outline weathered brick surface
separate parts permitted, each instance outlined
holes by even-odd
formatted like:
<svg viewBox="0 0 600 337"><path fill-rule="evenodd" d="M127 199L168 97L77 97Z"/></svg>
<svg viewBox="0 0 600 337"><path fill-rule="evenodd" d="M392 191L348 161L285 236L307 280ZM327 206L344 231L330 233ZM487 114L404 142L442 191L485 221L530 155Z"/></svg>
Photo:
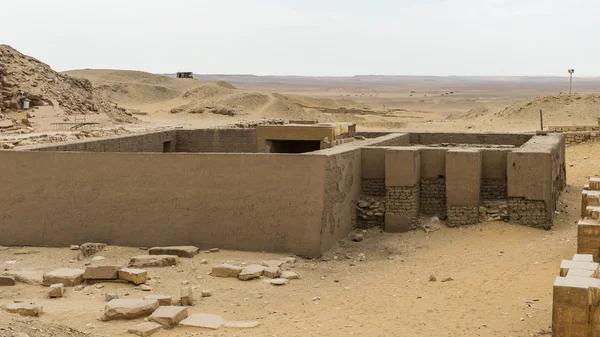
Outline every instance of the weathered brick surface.
<svg viewBox="0 0 600 337"><path fill-rule="evenodd" d="M385 197L386 194L385 179L363 179L361 183L361 196L381 197Z"/></svg>
<svg viewBox="0 0 600 337"><path fill-rule="evenodd" d="M457 227L467 225L471 225L475 224L479 222L479 206L450 206L447 210L447 219L446 223L448 227Z"/></svg>
<svg viewBox="0 0 600 337"><path fill-rule="evenodd" d="M418 223L420 198L420 189L419 185L409 187L388 187L386 197L386 212L403 216L411 220L411 229L415 229Z"/></svg>
<svg viewBox="0 0 600 337"><path fill-rule="evenodd" d="M256 134L256 129L202 129L198 130L177 130L177 152L211 152L234 153L253 153L257 152Z"/></svg>
<svg viewBox="0 0 600 337"><path fill-rule="evenodd" d="M507 199L507 179L482 179L481 186L481 191L480 195L482 200L490 200Z"/></svg>
<svg viewBox="0 0 600 337"><path fill-rule="evenodd" d="M386 201L385 197L368 197L362 199L358 202L356 216L356 227L361 228L384 227L385 214L386 210Z"/></svg>
<svg viewBox="0 0 600 337"><path fill-rule="evenodd" d="M445 178L422 178L420 182L420 209L422 214L427 215L436 215L441 218L445 218L446 214L446 183Z"/></svg>
<svg viewBox="0 0 600 337"><path fill-rule="evenodd" d="M550 218L547 213L546 206L544 201L531 200L527 200L520 198L509 198L509 219L511 223L518 224L535 228L546 229L546 230L551 229L552 225L551 221L547 220Z"/></svg>

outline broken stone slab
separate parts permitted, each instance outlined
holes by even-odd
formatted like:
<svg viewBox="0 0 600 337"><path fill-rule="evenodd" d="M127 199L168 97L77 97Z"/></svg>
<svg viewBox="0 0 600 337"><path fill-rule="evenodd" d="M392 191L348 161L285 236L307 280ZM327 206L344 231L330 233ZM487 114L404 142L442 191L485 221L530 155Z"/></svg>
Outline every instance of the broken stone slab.
<svg viewBox="0 0 600 337"><path fill-rule="evenodd" d="M70 250L74 250L75 251L80 250L80 246L78 245L71 245L70 248Z"/></svg>
<svg viewBox="0 0 600 337"><path fill-rule="evenodd" d="M153 289L152 287L145 284L143 284L140 286L140 290L145 291L152 291Z"/></svg>
<svg viewBox="0 0 600 337"><path fill-rule="evenodd" d="M150 267L163 267L177 265L179 262L179 257L175 255L139 255L132 258L131 259L127 267L143 268Z"/></svg>
<svg viewBox="0 0 600 337"><path fill-rule="evenodd" d="M198 254L200 250L198 247L192 246L170 246L168 247L153 247L148 250L149 255L175 255L182 258L191 258Z"/></svg>
<svg viewBox="0 0 600 337"><path fill-rule="evenodd" d="M57 283L59 284L52 284L48 293L48 296L51 298L60 298L64 296L64 291L65 293L64 285L61 283Z"/></svg>
<svg viewBox="0 0 600 337"><path fill-rule="evenodd" d="M88 266L85 270L83 277L84 280L111 280L118 279L118 273L119 267L115 266Z"/></svg>
<svg viewBox="0 0 600 337"><path fill-rule="evenodd" d="M242 267L232 265L228 264L222 264L215 266L212 268L211 275L215 277L232 277L237 278L243 269Z"/></svg>
<svg viewBox="0 0 600 337"><path fill-rule="evenodd" d="M259 326L260 324L259 322L247 321L225 321L223 325L224 328L253 328Z"/></svg>
<svg viewBox="0 0 600 337"><path fill-rule="evenodd" d="M288 279L281 278L277 278L269 281L269 283L276 286L281 286L286 285L290 282L289 281Z"/></svg>
<svg viewBox="0 0 600 337"><path fill-rule="evenodd" d="M54 284L61 283L65 286L75 286L83 283L83 275L85 270L81 269L69 268L59 268L47 273L43 275L43 284L47 286Z"/></svg>
<svg viewBox="0 0 600 337"><path fill-rule="evenodd" d="M149 300L154 300L158 301L159 305L162 306L171 306L172 304L172 296L164 295L148 295L150 296L146 296L142 299Z"/></svg>
<svg viewBox="0 0 600 337"><path fill-rule="evenodd" d="M270 266L265 269L263 273L265 277L272 278L278 278L280 275L281 271L279 267L275 266Z"/></svg>
<svg viewBox="0 0 600 337"><path fill-rule="evenodd" d="M43 307L39 305L34 304L14 303L16 304L7 305L5 310L9 313L18 314L22 316L38 316L43 313Z"/></svg>
<svg viewBox="0 0 600 337"><path fill-rule="evenodd" d="M150 315L149 320L153 321L162 325L168 328L171 328L175 326L184 319L188 317L188 312L186 307L180 306L161 306Z"/></svg>
<svg viewBox="0 0 600 337"><path fill-rule="evenodd" d="M114 299L106 304L104 314L101 320L106 321L120 319L134 319L151 315L159 306L158 301L154 300L134 299Z"/></svg>
<svg viewBox="0 0 600 337"><path fill-rule="evenodd" d="M43 285L43 277L44 273L40 271L31 271L24 270L20 271L8 271L3 274L11 276L18 282L33 285Z"/></svg>
<svg viewBox="0 0 600 337"><path fill-rule="evenodd" d="M194 314L190 315L179 323L181 326L194 327L214 329L215 330L220 328L225 322L221 316L212 314Z"/></svg>
<svg viewBox="0 0 600 337"><path fill-rule="evenodd" d="M106 244L102 243L84 243L79 247L81 252L82 257L89 257L94 255L99 252L103 251L106 246Z"/></svg>
<svg viewBox="0 0 600 337"><path fill-rule="evenodd" d="M238 276L238 279L245 281L251 280L257 278L258 278L263 275L263 273L266 268L265 266L259 265L253 264L255 265L249 265L244 268L243 269Z"/></svg>
<svg viewBox="0 0 600 337"><path fill-rule="evenodd" d="M15 278L12 276L0 276L0 286L14 286L16 283Z"/></svg>
<svg viewBox="0 0 600 337"><path fill-rule="evenodd" d="M203 298L206 297L210 297L212 296L212 292L208 290L201 290L201 295Z"/></svg>
<svg viewBox="0 0 600 337"><path fill-rule="evenodd" d="M574 277L572 276L579 277L588 277L593 278L596 274L596 272L591 270L571 269L570 269L567 274L567 277Z"/></svg>
<svg viewBox="0 0 600 337"><path fill-rule="evenodd" d="M157 323L151 322L145 322L140 324L139 324L128 329L128 333L129 333L142 337L149 337L163 328L163 326Z"/></svg>
<svg viewBox="0 0 600 337"><path fill-rule="evenodd" d="M194 302L193 291L191 287L182 287L180 291L180 304L183 306L193 306Z"/></svg>
<svg viewBox="0 0 600 337"><path fill-rule="evenodd" d="M118 270L118 278L124 280L128 281L137 285L140 285L146 282L148 277L147 271L143 269L129 268L123 268Z"/></svg>
<svg viewBox="0 0 600 337"><path fill-rule="evenodd" d="M280 276L281 278L290 280L293 279L299 279L299 275L297 273L290 271L282 271Z"/></svg>
<svg viewBox="0 0 600 337"><path fill-rule="evenodd" d="M111 300L117 299L119 298L118 294L113 292L114 293L105 293L105 301L108 302L113 301ZM146 299L145 297L144 299Z"/></svg>

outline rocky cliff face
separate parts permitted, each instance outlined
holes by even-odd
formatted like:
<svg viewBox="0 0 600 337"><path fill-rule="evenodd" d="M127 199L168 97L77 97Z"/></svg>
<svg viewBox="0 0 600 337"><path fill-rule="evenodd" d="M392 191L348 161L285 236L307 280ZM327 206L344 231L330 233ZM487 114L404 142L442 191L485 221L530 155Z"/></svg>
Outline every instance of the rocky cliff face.
<svg viewBox="0 0 600 337"><path fill-rule="evenodd" d="M0 112L4 112L22 109L25 100L29 100L30 106L57 105L68 115L75 114L89 114L104 113L117 121L128 122L134 122L135 118L126 113L125 109L120 108L114 103L94 92L91 82L85 79L74 78L54 71L48 65L21 53L7 45L0 45Z"/></svg>

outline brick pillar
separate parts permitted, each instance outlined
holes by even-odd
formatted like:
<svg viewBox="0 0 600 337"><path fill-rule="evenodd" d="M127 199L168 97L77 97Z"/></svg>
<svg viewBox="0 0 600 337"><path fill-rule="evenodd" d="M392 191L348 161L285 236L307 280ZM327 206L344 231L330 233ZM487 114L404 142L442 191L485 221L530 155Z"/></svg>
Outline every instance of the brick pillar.
<svg viewBox="0 0 600 337"><path fill-rule="evenodd" d="M420 154L418 148L410 147L400 147L386 150L385 155L385 168L386 202L385 227L385 232L404 232L415 229L418 223L419 211L420 189L419 183L420 179Z"/></svg>
<svg viewBox="0 0 600 337"><path fill-rule="evenodd" d="M474 224L479 222L479 209L482 171L482 156L480 151L468 149L451 149L446 154L446 192L447 214L447 226L452 227Z"/></svg>

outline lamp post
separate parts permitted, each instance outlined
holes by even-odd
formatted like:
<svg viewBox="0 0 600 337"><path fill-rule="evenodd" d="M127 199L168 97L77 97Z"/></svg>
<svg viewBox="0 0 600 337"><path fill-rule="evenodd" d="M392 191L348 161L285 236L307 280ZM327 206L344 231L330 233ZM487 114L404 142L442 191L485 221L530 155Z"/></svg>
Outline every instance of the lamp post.
<svg viewBox="0 0 600 337"><path fill-rule="evenodd" d="M572 94L572 78L574 71L574 69L568 69L568 71L570 75L570 90L569 94Z"/></svg>

